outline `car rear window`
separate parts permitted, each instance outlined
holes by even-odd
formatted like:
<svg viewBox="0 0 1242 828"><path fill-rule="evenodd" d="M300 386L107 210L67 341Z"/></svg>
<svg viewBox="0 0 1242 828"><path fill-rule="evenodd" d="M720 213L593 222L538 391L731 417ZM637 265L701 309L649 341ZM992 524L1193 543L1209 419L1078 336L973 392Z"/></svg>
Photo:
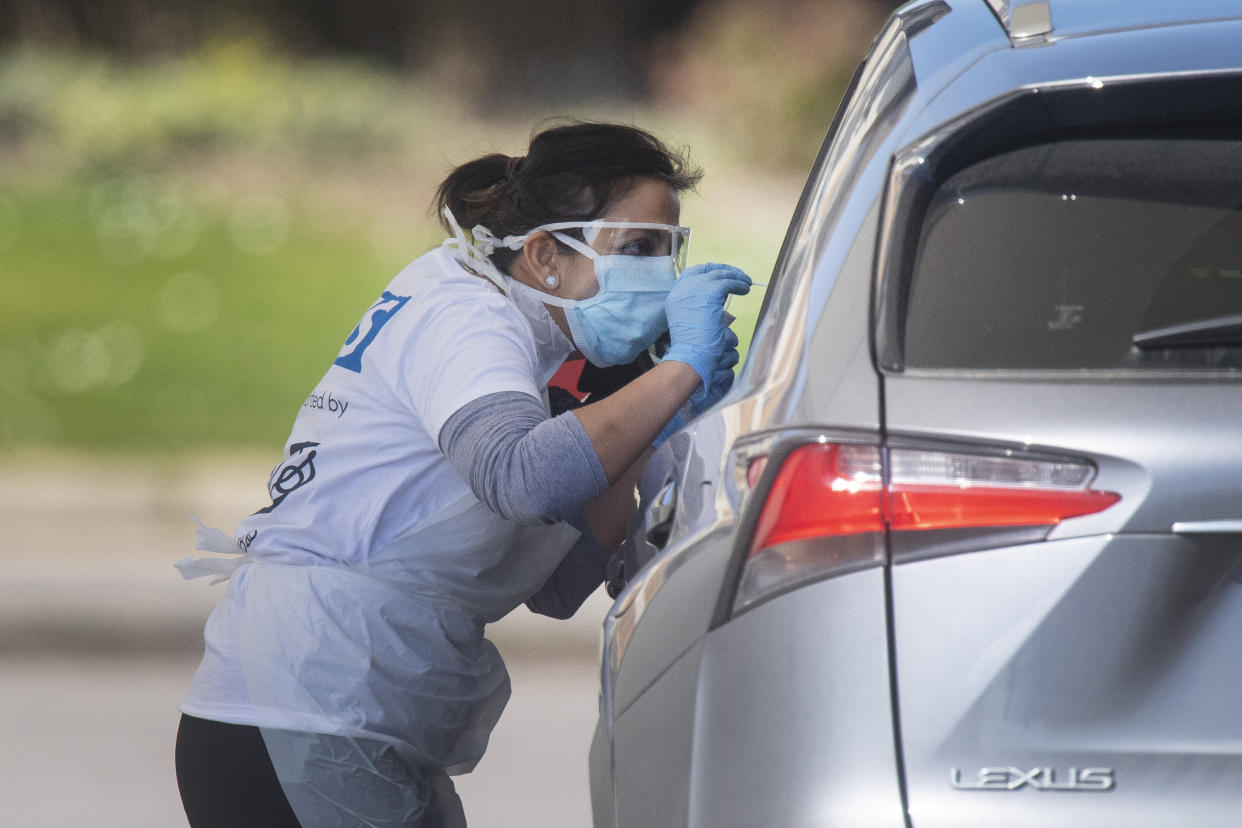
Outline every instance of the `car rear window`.
<svg viewBox="0 0 1242 828"><path fill-rule="evenodd" d="M1242 141L1188 138L1108 139L1061 141L1013 150L960 170L937 187L925 212L910 280L904 331L905 367L909 369L1242 370Z"/></svg>

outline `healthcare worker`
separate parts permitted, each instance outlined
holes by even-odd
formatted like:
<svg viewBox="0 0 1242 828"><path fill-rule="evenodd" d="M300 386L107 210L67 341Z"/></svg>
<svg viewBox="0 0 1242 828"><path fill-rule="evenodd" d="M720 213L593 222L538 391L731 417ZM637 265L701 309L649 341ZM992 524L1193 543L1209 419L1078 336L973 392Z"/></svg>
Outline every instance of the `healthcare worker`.
<svg viewBox="0 0 1242 828"><path fill-rule="evenodd" d="M718 399L731 384L737 344L721 310L728 295L749 290L749 278L733 267L706 264L683 270L689 231L680 225L679 196L700 176L650 134L628 126L576 122L533 134L526 157L488 155L453 169L436 196L450 239L404 268L365 313L296 417L284 456L269 478L270 503L240 523L234 537L200 526L198 547L229 556L188 558L177 564L186 578L212 574L229 583L205 628L205 655L183 700L176 754L178 781L191 826L461 826L465 819L449 776L473 769L509 695L508 673L483 629L525 601L535 610L568 617L602 581L608 552L620 543L637 476L653 442ZM670 343L659 363L604 399L553 417L547 408L546 384L565 359L579 353L596 366L626 365L668 330Z"/></svg>

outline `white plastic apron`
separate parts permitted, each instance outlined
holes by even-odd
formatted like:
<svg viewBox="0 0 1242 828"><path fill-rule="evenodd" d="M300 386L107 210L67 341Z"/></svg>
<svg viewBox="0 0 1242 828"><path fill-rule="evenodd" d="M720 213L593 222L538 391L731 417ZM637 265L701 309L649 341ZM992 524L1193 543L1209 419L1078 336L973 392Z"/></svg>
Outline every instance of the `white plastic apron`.
<svg viewBox="0 0 1242 828"><path fill-rule="evenodd" d="M567 524L522 526L501 517L467 494L360 566L275 564L250 555L230 559L188 558L177 564L185 577L228 576L227 593L207 623L215 639L235 642L254 719L260 725L284 789L304 826L437 824L420 816L428 806L428 785L395 783L387 796L377 793L376 775L395 758L406 771L464 773L474 768L509 697L509 677L498 652L483 636L484 626L512 611L543 584L580 534ZM199 526L199 548L232 554L237 549L225 533ZM307 733L345 738L330 740L307 740Z"/></svg>

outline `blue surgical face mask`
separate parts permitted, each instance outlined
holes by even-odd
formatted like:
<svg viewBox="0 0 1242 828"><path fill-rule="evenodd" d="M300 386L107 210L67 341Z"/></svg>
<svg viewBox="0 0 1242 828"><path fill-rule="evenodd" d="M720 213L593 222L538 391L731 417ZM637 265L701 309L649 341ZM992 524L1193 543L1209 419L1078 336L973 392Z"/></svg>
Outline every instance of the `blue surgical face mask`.
<svg viewBox="0 0 1242 828"><path fill-rule="evenodd" d="M602 254L582 241L548 226L553 236L563 243L593 260L598 289L596 295L582 299L567 299L537 291L524 285L519 288L540 294L540 301L563 308L574 344L590 363L603 367L628 364L653 343L668 326L663 306L677 276L679 256L675 255L626 255ZM679 251L684 256L684 239L689 230L666 225L615 222L608 225L651 230L656 227L677 240L672 244L655 245L656 249Z"/></svg>
<svg viewBox="0 0 1242 828"><path fill-rule="evenodd" d="M573 340L588 361L602 367L628 364L653 343L668 326L663 306L676 278L677 268L675 256L603 255L579 240L558 231L552 231L553 236L592 260L599 288L594 296L578 300L565 300L548 296L564 309Z"/></svg>
<svg viewBox="0 0 1242 828"><path fill-rule="evenodd" d="M677 277L672 256L653 257L610 255L597 257L594 263L599 289L594 296L579 300L565 300L550 296L544 299L563 306L573 340L586 359L597 366L627 365L653 343L668 326L663 305Z"/></svg>
<svg viewBox="0 0 1242 828"><path fill-rule="evenodd" d="M594 262L599 291L586 299L566 299L538 291L515 280L510 286L512 290L536 295L541 302L562 307L574 344L589 362L602 367L628 364L653 343L667 327L664 302L676 278L673 257L599 256Z"/></svg>

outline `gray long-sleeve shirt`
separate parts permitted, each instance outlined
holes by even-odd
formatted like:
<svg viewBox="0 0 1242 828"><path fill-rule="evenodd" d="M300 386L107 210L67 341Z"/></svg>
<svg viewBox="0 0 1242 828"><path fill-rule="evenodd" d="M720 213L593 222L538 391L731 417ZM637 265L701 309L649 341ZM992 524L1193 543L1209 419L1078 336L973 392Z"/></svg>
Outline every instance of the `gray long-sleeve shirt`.
<svg viewBox="0 0 1242 828"><path fill-rule="evenodd" d="M569 618L603 580L609 554L589 533L581 512L584 505L607 490L609 484L590 439L572 411L549 419L541 402L521 392L500 392L479 398L463 407L446 422L439 435L440 448L477 497L499 515L520 523L568 521L583 534L545 584L527 603L533 611L559 618Z"/></svg>

